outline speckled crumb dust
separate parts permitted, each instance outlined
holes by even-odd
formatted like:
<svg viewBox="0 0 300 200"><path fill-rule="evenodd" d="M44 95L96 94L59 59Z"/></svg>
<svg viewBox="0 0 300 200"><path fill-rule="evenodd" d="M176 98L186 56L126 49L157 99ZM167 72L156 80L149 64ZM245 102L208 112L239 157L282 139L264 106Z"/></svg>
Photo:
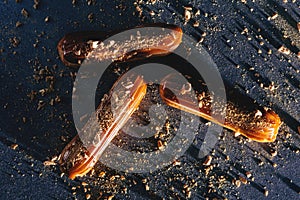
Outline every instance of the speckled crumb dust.
<svg viewBox="0 0 300 200"><path fill-rule="evenodd" d="M0 123L2 161L0 165L3 170L2 190L4 199L26 197L31 198L124 199L263 199L299 198L300 189L299 158L300 145L299 100L300 78L299 41L300 5L298 1L272 0L261 1L235 0L229 3L220 0L208 1L122 1L83 1L75 0L62 2L30 1L1 1L0 10L3 14L0 18L1 32L0 56L1 62L1 86L0 110L2 119ZM58 58L56 47L58 41L65 33L86 30L98 30L109 31L153 22L173 23L181 26L184 32L192 37L207 50L217 65L222 77L261 105L272 108L278 114L283 122L275 143L260 143L251 141L228 130L224 130L218 137L218 142L206 157L199 158L198 154L208 128L212 123L202 120L193 143L184 155L170 165L152 173L134 174L117 171L98 163L92 172L71 182L56 164L57 156L68 142L77 134L73 123L71 106L72 88L76 75L77 69L64 67ZM111 83L124 69L115 68L110 82L100 83L102 95L107 92ZM162 134L147 143L152 148L159 148L160 140L167 143L171 136ZM121 146L126 144L118 141L130 140L119 135L114 142ZM137 150L143 150L142 145L127 141ZM26 188L19 187L26 184Z"/></svg>

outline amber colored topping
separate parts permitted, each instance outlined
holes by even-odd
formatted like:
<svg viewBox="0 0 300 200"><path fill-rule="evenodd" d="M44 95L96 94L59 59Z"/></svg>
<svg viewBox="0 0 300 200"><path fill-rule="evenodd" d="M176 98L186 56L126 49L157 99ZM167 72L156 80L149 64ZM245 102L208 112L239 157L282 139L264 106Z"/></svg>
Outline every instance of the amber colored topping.
<svg viewBox="0 0 300 200"><path fill-rule="evenodd" d="M198 102L192 100L189 93L184 94L180 91L178 91L178 83L173 80L171 76L167 76L162 82L160 89L160 94L165 103L170 106L183 111L188 112L220 125L233 131L238 134L243 135L252 140L260 142L271 142L275 141L281 122L280 118L274 111L257 106L249 105L247 111L246 111L237 104L229 102L223 107L224 112L219 111L212 114L212 106L221 108L217 101L212 101L213 97L207 92L205 92L198 94ZM177 94L173 93L176 90Z"/></svg>
<svg viewBox="0 0 300 200"><path fill-rule="evenodd" d="M114 118L107 129L101 134L101 138L97 144L89 146L88 148L85 148L78 135L69 143L61 153L60 160L61 170L68 173L70 179L73 179L78 176L82 176L88 173L93 167L97 161L111 141L119 131L125 124L133 113L138 107L143 98L146 94L147 86L143 79L138 75L130 90L130 94L124 105L120 105L121 107L118 113L118 116L114 116Z"/></svg>
<svg viewBox="0 0 300 200"><path fill-rule="evenodd" d="M57 47L59 55L63 63L68 66L78 66L86 59L90 59L96 61L102 61L106 60L115 61L123 61L143 59L146 57L155 56L160 56L168 54L178 47L180 45L182 37L182 30L178 27L174 25L162 24L152 24L139 27L137 27L136 35L132 35L125 39L123 38L119 40L110 40L109 36L113 36L114 32L105 33L97 31L71 33L64 36L58 43ZM145 28L149 28L149 33L145 32L143 36L138 32L139 28ZM161 32L156 29L152 29L157 31L157 33L151 33L151 27L161 28ZM133 50L131 51L127 52L129 48Z"/></svg>

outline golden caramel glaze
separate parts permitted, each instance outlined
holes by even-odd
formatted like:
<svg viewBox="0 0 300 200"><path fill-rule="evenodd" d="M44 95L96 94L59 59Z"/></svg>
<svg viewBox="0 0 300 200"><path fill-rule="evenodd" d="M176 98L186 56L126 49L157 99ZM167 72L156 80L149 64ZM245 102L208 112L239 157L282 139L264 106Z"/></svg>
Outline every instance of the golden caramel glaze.
<svg viewBox="0 0 300 200"><path fill-rule="evenodd" d="M119 40L110 40L109 37L126 30L115 31L108 33L104 33L99 31L79 32L71 33L64 36L57 45L58 53L63 63L67 66L78 66L86 59L96 61L100 61L107 60L124 62L124 61L144 59L146 57L167 55L180 45L182 38L182 29L174 25L162 24L150 24L148 25L140 26L135 28L143 28L148 27L151 31L150 27L161 28L159 35L149 32L142 35L137 31L136 35L132 35L126 39ZM127 49L132 49L134 50L126 53Z"/></svg>
<svg viewBox="0 0 300 200"><path fill-rule="evenodd" d="M225 106L219 104L218 100L213 101L213 97L209 92L204 92L196 94L197 100L192 100L189 92L183 94L178 89L174 80L171 80L170 76L167 76L162 82L160 88L160 94L165 103L170 106L183 111L188 112L220 125L235 132L235 133L243 135L252 140L259 142L271 142L275 141L281 121L278 115L273 111L269 109L263 108L257 105L247 104L248 109L245 109L238 104L231 102L227 102ZM237 100L243 101L243 99L239 99ZM177 93L172 93L177 90ZM213 108L215 112L212 111Z"/></svg>
<svg viewBox="0 0 300 200"><path fill-rule="evenodd" d="M156 46L153 46L149 48L140 49L139 51L142 53L146 53L145 54L147 57L152 56L161 56L166 55L170 53L176 49L181 43L182 41L182 37L183 33L181 28L179 27L174 26L170 26L167 28L172 30L173 31L168 34L164 36L161 40L159 40Z"/></svg>
<svg viewBox="0 0 300 200"><path fill-rule="evenodd" d="M69 143L61 153L59 162L61 166L61 170L69 175L69 179L73 179L78 176L82 176L86 174L91 170L102 154L111 141L125 124L133 113L139 106L139 105L146 93L147 86L143 79L139 75L135 81L133 85L130 89L130 94L124 105L120 105L119 111L117 116L113 116L109 121L105 129L101 135L98 135L99 141L91 143L91 145L86 148L78 135ZM92 126L96 126L102 122L96 120L92 120L87 122L82 131L89 132L85 129L89 129L91 125ZM98 107L98 109L102 109L104 107ZM110 98L106 99L110 101ZM99 113L97 112L97 118ZM99 112L102 113L102 111Z"/></svg>

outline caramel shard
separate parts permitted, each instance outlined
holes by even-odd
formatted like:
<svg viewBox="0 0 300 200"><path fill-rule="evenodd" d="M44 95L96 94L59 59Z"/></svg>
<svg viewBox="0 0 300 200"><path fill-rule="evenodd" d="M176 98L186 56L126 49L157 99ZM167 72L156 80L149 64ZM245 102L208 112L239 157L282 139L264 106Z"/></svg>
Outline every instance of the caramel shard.
<svg viewBox="0 0 300 200"><path fill-rule="evenodd" d="M283 46L282 46L277 50L280 52L284 54L289 55L290 54L290 50L287 48Z"/></svg>
<svg viewBox="0 0 300 200"><path fill-rule="evenodd" d="M210 165L212 160L212 156L207 156L205 162L204 161L203 165L208 166Z"/></svg>

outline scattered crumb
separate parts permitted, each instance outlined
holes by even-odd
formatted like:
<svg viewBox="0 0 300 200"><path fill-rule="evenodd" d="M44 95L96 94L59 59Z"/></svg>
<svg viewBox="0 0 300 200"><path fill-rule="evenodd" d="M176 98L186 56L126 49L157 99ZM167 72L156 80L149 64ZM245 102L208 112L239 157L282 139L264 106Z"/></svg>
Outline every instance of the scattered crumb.
<svg viewBox="0 0 300 200"><path fill-rule="evenodd" d="M212 156L208 155L206 158L206 159L203 164L203 165L208 166L210 165L212 160Z"/></svg>
<svg viewBox="0 0 300 200"><path fill-rule="evenodd" d="M195 27L199 27L200 23L197 21L192 25Z"/></svg>
<svg viewBox="0 0 300 200"><path fill-rule="evenodd" d="M291 137L292 134L288 132L287 132L285 137L287 138L287 139Z"/></svg>
<svg viewBox="0 0 300 200"><path fill-rule="evenodd" d="M237 137L241 135L241 133L239 132L235 132L234 135L234 137Z"/></svg>
<svg viewBox="0 0 300 200"><path fill-rule="evenodd" d="M241 33L243 35L248 33L249 32L248 28L244 28Z"/></svg>
<svg viewBox="0 0 300 200"><path fill-rule="evenodd" d="M44 166L52 166L57 164L53 161L45 161L43 162Z"/></svg>
<svg viewBox="0 0 300 200"><path fill-rule="evenodd" d="M91 194L86 194L86 199L90 199L91 198Z"/></svg>
<svg viewBox="0 0 300 200"><path fill-rule="evenodd" d="M150 188L148 184L145 185L145 190L148 191L150 190Z"/></svg>
<svg viewBox="0 0 300 200"><path fill-rule="evenodd" d="M42 100L41 99L38 103L37 110L43 109L42 108L45 106L45 102Z"/></svg>
<svg viewBox="0 0 300 200"><path fill-rule="evenodd" d="M181 162L177 160L176 159L173 163L173 166L177 166L181 165Z"/></svg>
<svg viewBox="0 0 300 200"><path fill-rule="evenodd" d="M264 165L264 163L261 159L258 163L258 166L260 166Z"/></svg>
<svg viewBox="0 0 300 200"><path fill-rule="evenodd" d="M186 193L186 197L189 198L191 198L191 191L187 191Z"/></svg>
<svg viewBox="0 0 300 200"><path fill-rule="evenodd" d="M267 53L269 55L273 54L272 53L272 50L270 48Z"/></svg>
<svg viewBox="0 0 300 200"><path fill-rule="evenodd" d="M269 191L265 189L264 193L264 197L265 195L267 197L269 193Z"/></svg>
<svg viewBox="0 0 300 200"><path fill-rule="evenodd" d="M28 11L23 8L21 11L21 13L24 17L28 18L26 17L29 17L29 15Z"/></svg>
<svg viewBox="0 0 300 200"><path fill-rule="evenodd" d="M257 118L262 116L262 112L259 110L257 110L254 117Z"/></svg>
<svg viewBox="0 0 300 200"><path fill-rule="evenodd" d="M18 144L13 144L9 147L14 150L18 147Z"/></svg>
<svg viewBox="0 0 300 200"><path fill-rule="evenodd" d="M231 160L230 159L230 156L227 155L225 159L227 161Z"/></svg>
<svg viewBox="0 0 300 200"><path fill-rule="evenodd" d="M44 20L45 22L49 22L49 16L47 16Z"/></svg>
<svg viewBox="0 0 300 200"><path fill-rule="evenodd" d="M81 185L83 186L87 186L89 184L85 182L82 182Z"/></svg>
<svg viewBox="0 0 300 200"><path fill-rule="evenodd" d="M247 171L246 174L247 178L250 178L252 175L250 171Z"/></svg>
<svg viewBox="0 0 300 200"><path fill-rule="evenodd" d="M204 38L200 38L198 42L198 43L202 43L204 40Z"/></svg>
<svg viewBox="0 0 300 200"><path fill-rule="evenodd" d="M34 9L38 9L38 8L40 1L38 0L34 0L34 4L33 7Z"/></svg>
<svg viewBox="0 0 300 200"><path fill-rule="evenodd" d="M272 19L276 19L278 17L278 13L274 13L269 19L269 20Z"/></svg>
<svg viewBox="0 0 300 200"><path fill-rule="evenodd" d="M22 26L23 24L19 21L17 21L15 26L18 27Z"/></svg>
<svg viewBox="0 0 300 200"><path fill-rule="evenodd" d="M283 46L282 46L277 50L280 52L284 54L289 55L290 54L290 50L287 48Z"/></svg>
<svg viewBox="0 0 300 200"><path fill-rule="evenodd" d="M142 16L143 12L142 8L141 7L137 5L136 8L136 10L140 17Z"/></svg>
<svg viewBox="0 0 300 200"><path fill-rule="evenodd" d="M233 182L233 183L238 189L241 185L241 181L239 180L234 179Z"/></svg>
<svg viewBox="0 0 300 200"><path fill-rule="evenodd" d="M275 150L274 149L271 153L271 156L274 157L277 155L277 151Z"/></svg>
<svg viewBox="0 0 300 200"><path fill-rule="evenodd" d="M149 14L152 16L155 16L156 13L152 10L152 12L151 10Z"/></svg>
<svg viewBox="0 0 300 200"><path fill-rule="evenodd" d="M191 16L191 14L192 8L190 7L184 7L185 11L184 9L185 24L186 23L190 20Z"/></svg>
<svg viewBox="0 0 300 200"><path fill-rule="evenodd" d="M12 47L16 47L20 44L20 40L16 37L11 38L9 39L10 43L14 46Z"/></svg>
<svg viewBox="0 0 300 200"><path fill-rule="evenodd" d="M192 87L190 83L188 84L184 84L181 89L180 92L180 94L184 95L185 94L191 91Z"/></svg>
<svg viewBox="0 0 300 200"><path fill-rule="evenodd" d="M43 162L44 166L47 166L56 165L58 160L59 160L59 157L58 156L54 156L52 159L45 161L44 160L44 164Z"/></svg>
<svg viewBox="0 0 300 200"><path fill-rule="evenodd" d="M114 197L114 195L112 195L108 197L108 200L112 200Z"/></svg>
<svg viewBox="0 0 300 200"><path fill-rule="evenodd" d="M246 178L245 178L241 176L239 176L239 180L244 184L247 184L248 183Z"/></svg>
<svg viewBox="0 0 300 200"><path fill-rule="evenodd" d="M158 149L161 150L165 147L164 146L161 140L158 140L157 143Z"/></svg>
<svg viewBox="0 0 300 200"><path fill-rule="evenodd" d="M91 6L89 5L95 5L96 4L96 0L87 0L86 3L87 1L87 5Z"/></svg>
<svg viewBox="0 0 300 200"><path fill-rule="evenodd" d="M184 9L190 11L192 11L192 7L186 6L185 5Z"/></svg>
<svg viewBox="0 0 300 200"><path fill-rule="evenodd" d="M99 177L103 178L104 177L106 173L103 171L101 173L100 171Z"/></svg>
<svg viewBox="0 0 300 200"><path fill-rule="evenodd" d="M90 23L93 22L94 16L93 12L92 14L91 12L88 16L88 19Z"/></svg>

